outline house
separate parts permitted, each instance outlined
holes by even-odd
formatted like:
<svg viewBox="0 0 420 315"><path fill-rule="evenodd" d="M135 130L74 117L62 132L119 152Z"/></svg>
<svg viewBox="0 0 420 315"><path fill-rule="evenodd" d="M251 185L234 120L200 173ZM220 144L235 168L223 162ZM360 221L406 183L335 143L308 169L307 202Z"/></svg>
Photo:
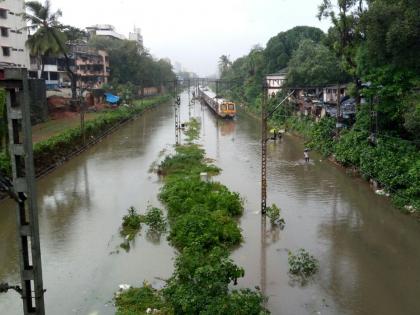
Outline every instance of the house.
<svg viewBox="0 0 420 315"><path fill-rule="evenodd" d="M125 39L125 36L116 32L114 26L107 24L97 24L86 28L87 31L90 36L94 35L99 36L101 36L109 38L122 40Z"/></svg>
<svg viewBox="0 0 420 315"><path fill-rule="evenodd" d="M66 84L67 79L66 62L64 57L43 56L41 61L40 58L31 55L30 60L30 65L28 74L30 78L36 78L40 77L45 80L45 82L47 89L52 89L57 88ZM72 58L70 61L70 66L74 66L74 61ZM43 63L43 71L41 74L42 68Z"/></svg>
<svg viewBox="0 0 420 315"><path fill-rule="evenodd" d="M324 87L323 92L323 102L326 104L337 104L337 101L340 100L340 103L343 97L347 96L348 92L347 91L347 86L346 84L345 84L338 85L332 85Z"/></svg>
<svg viewBox="0 0 420 315"><path fill-rule="evenodd" d="M287 75L288 70L289 69L285 68L277 72L266 75L267 91L267 95L270 96L275 96L281 89L281 88L285 83Z"/></svg>
<svg viewBox="0 0 420 315"><path fill-rule="evenodd" d="M22 18L20 14L24 11L24 0L4 0L0 2L0 67L16 67L29 68L29 53L25 45L28 36L26 28L26 23Z"/></svg>

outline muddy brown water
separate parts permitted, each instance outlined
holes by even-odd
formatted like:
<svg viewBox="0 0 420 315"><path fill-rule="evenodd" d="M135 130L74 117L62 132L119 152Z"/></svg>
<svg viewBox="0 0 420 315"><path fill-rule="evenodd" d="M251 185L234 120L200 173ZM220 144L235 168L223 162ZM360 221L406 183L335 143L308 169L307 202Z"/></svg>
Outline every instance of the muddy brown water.
<svg viewBox="0 0 420 315"><path fill-rule="evenodd" d="M303 140L290 135L268 145L268 204L276 203L281 209L286 222L284 230L273 228L268 222L264 234L261 227L260 202L260 125L255 119L241 112L235 121L218 120L207 108L198 104L188 109L188 94L182 93L182 120L187 120L189 115L200 117L202 122L201 141L208 154L223 171L217 178L231 189L240 193L245 202L245 213L239 221L244 234L244 243L232 253L232 258L245 269L245 277L239 281L238 287L262 287L269 298L267 305L273 314L420 314L420 224L397 211L385 197L376 196L363 180L347 175L344 170L332 164L312 151L309 165L303 162ZM148 204L159 205L157 194L161 184L155 174L149 172L150 167L165 148L169 153L175 138L173 130L174 124L172 107L163 105L125 126L95 146L38 181L38 200L40 211L40 230L47 314L113 314L112 297L121 282L139 286L145 279L157 287L172 273L175 251L162 235L161 240L150 239L144 229L128 252L113 253L121 242L118 230L127 208L133 205L142 212ZM15 208L11 201L0 202L0 282L19 283L15 226ZM305 284L295 280L288 275L287 251L305 248L319 260L321 270ZM22 314L21 300L15 292L0 295L0 314Z"/></svg>

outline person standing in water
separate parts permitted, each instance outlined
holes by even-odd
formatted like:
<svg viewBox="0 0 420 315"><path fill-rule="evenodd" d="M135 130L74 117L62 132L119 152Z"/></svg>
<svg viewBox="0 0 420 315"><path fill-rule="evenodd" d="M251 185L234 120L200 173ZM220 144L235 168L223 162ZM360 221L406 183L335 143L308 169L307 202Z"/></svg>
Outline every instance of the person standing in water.
<svg viewBox="0 0 420 315"><path fill-rule="evenodd" d="M304 150L304 159L307 164L309 161L309 153L308 153L309 151L306 147Z"/></svg>

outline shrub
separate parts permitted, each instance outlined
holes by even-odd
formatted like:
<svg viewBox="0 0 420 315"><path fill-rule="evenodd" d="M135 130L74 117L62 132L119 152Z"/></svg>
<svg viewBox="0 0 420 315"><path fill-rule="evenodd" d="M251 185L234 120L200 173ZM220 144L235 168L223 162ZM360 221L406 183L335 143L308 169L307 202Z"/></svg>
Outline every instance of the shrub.
<svg viewBox="0 0 420 315"><path fill-rule="evenodd" d="M311 275L315 273L318 269L318 261L304 249L299 249L295 255L289 251L288 256L289 270L292 274L306 277Z"/></svg>
<svg viewBox="0 0 420 315"><path fill-rule="evenodd" d="M272 206L266 208L266 214L269 218L272 225L283 225L285 224L285 220L280 215L280 208L278 208L276 204L272 204Z"/></svg>
<svg viewBox="0 0 420 315"><path fill-rule="evenodd" d="M142 221L149 226L149 227L153 232L162 233L166 231L166 221L164 217L163 212L161 209L154 207L148 206L146 214L142 217Z"/></svg>
<svg viewBox="0 0 420 315"><path fill-rule="evenodd" d="M123 221L121 231L120 229L120 233L124 238L125 236L128 240L132 240L141 228L141 219L139 215L134 207L130 207L128 210L128 214L123 217Z"/></svg>

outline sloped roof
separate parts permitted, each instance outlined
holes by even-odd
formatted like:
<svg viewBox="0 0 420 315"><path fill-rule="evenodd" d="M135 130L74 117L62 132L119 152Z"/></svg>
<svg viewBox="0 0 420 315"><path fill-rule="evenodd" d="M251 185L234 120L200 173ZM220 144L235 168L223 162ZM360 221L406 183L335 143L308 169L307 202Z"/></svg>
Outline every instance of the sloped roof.
<svg viewBox="0 0 420 315"><path fill-rule="evenodd" d="M275 73L267 74L267 76L274 76L287 75L288 71L288 67L284 67L286 68L281 69L277 72Z"/></svg>

